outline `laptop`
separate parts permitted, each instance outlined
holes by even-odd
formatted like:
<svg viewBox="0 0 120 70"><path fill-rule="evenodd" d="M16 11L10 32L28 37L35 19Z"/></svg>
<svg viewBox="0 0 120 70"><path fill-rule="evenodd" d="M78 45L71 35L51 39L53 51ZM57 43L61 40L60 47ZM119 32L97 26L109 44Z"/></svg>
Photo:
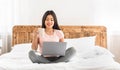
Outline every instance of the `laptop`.
<svg viewBox="0 0 120 70"><path fill-rule="evenodd" d="M66 46L67 42L43 42L42 55L46 55L57 56L65 56Z"/></svg>

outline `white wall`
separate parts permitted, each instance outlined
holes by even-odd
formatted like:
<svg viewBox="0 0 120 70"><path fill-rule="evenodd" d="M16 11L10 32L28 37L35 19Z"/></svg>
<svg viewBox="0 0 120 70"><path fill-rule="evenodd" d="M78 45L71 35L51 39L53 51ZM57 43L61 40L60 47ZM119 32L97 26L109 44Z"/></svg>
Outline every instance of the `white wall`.
<svg viewBox="0 0 120 70"><path fill-rule="evenodd" d="M52 1L46 0L19 0L14 2L16 3L15 5L16 9L15 7L15 11L17 11L17 14L14 16L19 18L14 18L16 19L15 24L41 24L41 19L43 15L46 10L54 10L56 12L58 19L59 23L62 25L66 24L67 25L71 24L72 26L74 23L78 23L74 25L78 25L82 23L82 24L86 23L84 24L89 24L89 20L90 21L92 20L89 18L93 17L91 16L93 13L93 11L91 5L91 1L87 0L74 0L76 1L70 0L56 0ZM69 20L64 20L67 19Z"/></svg>
<svg viewBox="0 0 120 70"><path fill-rule="evenodd" d="M9 41L8 43L10 44L11 37L10 37L12 33L12 27L15 25L37 25L41 24L41 20L43 15L46 10L54 10L58 18L59 24L62 25L103 25L107 27L108 35L108 49L116 56L117 60L120 60L120 54L119 56L120 46L120 42L119 44L120 38L120 26L118 25L120 22L119 17L120 19L120 0L51 0L53 1L49 0L0 0L0 24L1 24L0 28L0 32L4 32L9 34Z"/></svg>

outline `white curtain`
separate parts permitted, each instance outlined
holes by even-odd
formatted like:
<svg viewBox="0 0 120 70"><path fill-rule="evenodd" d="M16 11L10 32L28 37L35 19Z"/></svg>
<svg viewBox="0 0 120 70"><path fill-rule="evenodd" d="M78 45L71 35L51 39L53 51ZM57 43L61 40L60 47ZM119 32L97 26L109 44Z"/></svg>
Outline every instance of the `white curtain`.
<svg viewBox="0 0 120 70"><path fill-rule="evenodd" d="M11 38L8 38L13 36L11 36L12 32L12 27L14 23L14 0L0 0L0 34L2 37L2 44L3 42L2 47L2 53L4 53L8 52L9 49L7 49L11 47L12 46L8 43L11 43L11 39L10 41ZM9 42L7 41L10 40Z"/></svg>

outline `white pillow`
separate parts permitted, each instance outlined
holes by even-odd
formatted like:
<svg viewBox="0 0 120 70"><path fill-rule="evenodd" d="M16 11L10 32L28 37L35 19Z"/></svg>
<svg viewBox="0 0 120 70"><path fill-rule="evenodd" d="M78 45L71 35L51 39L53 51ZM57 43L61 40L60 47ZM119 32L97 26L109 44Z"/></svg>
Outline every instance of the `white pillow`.
<svg viewBox="0 0 120 70"><path fill-rule="evenodd" d="M14 45L11 51L13 53L28 53L31 49L31 45L33 44L29 43L22 43L24 44L20 44Z"/></svg>
<svg viewBox="0 0 120 70"><path fill-rule="evenodd" d="M79 55L79 57L86 58L93 58L98 56L105 55L109 57L114 57L114 55L108 50L107 49L100 46L95 46L85 52Z"/></svg>
<svg viewBox="0 0 120 70"><path fill-rule="evenodd" d="M74 47L78 53L81 53L89 49L94 46L95 46L95 40L96 36L89 36L91 37L87 37L77 38L69 39L65 39L65 42L67 42L67 48L72 47Z"/></svg>

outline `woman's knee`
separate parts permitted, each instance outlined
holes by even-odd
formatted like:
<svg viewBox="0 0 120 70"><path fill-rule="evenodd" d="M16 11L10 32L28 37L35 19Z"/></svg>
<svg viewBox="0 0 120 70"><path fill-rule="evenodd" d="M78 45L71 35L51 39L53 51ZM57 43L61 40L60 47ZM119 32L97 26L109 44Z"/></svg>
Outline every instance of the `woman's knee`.
<svg viewBox="0 0 120 70"><path fill-rule="evenodd" d="M73 47L71 47L66 50L71 51L77 52L76 51L74 47Z"/></svg>
<svg viewBox="0 0 120 70"><path fill-rule="evenodd" d="M71 47L67 49L66 52L67 53L71 54L75 54L76 52L75 48L73 47Z"/></svg>
<svg viewBox="0 0 120 70"><path fill-rule="evenodd" d="M35 56L35 52L32 50L30 50L29 53L29 57L32 62L35 63L37 62L37 60Z"/></svg>
<svg viewBox="0 0 120 70"><path fill-rule="evenodd" d="M32 55L34 54L32 53L36 53L32 50L29 51L29 56Z"/></svg>

